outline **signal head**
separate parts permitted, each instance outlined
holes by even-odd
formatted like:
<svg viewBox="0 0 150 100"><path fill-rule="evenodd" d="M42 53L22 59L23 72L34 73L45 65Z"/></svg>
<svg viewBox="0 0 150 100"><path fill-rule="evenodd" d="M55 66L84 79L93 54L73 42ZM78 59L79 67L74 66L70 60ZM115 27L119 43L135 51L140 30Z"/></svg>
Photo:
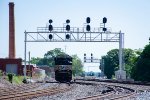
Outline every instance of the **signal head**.
<svg viewBox="0 0 150 100"><path fill-rule="evenodd" d="M90 23L90 17L87 17L86 20L87 23Z"/></svg>
<svg viewBox="0 0 150 100"><path fill-rule="evenodd" d="M49 34L49 39L52 39L53 38L52 34Z"/></svg>
<svg viewBox="0 0 150 100"><path fill-rule="evenodd" d="M107 28L103 28L104 33L106 30L107 32Z"/></svg>
<svg viewBox="0 0 150 100"><path fill-rule="evenodd" d="M68 19L67 18L66 23L70 23L70 20Z"/></svg>
<svg viewBox="0 0 150 100"><path fill-rule="evenodd" d="M70 25L66 25L66 30L69 31L70 31Z"/></svg>
<svg viewBox="0 0 150 100"><path fill-rule="evenodd" d="M90 25L87 25L86 28L87 31L90 31Z"/></svg>
<svg viewBox="0 0 150 100"><path fill-rule="evenodd" d="M50 24L53 22L51 18L49 21Z"/></svg>
<svg viewBox="0 0 150 100"><path fill-rule="evenodd" d="M107 23L107 18L105 16L103 19L103 23Z"/></svg>
<svg viewBox="0 0 150 100"><path fill-rule="evenodd" d="M49 31L52 31L53 30L53 26L51 25L49 25Z"/></svg>
<svg viewBox="0 0 150 100"><path fill-rule="evenodd" d="M66 36L66 39L69 39L70 37L70 35L68 33Z"/></svg>

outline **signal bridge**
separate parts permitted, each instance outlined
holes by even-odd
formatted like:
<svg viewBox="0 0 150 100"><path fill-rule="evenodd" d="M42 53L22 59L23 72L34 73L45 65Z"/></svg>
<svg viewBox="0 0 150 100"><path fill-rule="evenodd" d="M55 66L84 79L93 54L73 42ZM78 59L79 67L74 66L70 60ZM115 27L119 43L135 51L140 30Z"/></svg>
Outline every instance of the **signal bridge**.
<svg viewBox="0 0 150 100"><path fill-rule="evenodd" d="M89 58L85 59L86 61L83 62L85 63L100 63L100 59L95 58L91 59L92 58Z"/></svg>
<svg viewBox="0 0 150 100"><path fill-rule="evenodd" d="M37 30L37 32L25 32L27 36L25 37L27 37L26 42L119 42L119 34L121 33L117 32L112 32L108 31L104 32L101 28L94 28L90 30L92 31L86 31L86 28L84 27L76 28L78 27L72 27L71 26L70 31L66 31L66 28L64 27L55 27L54 26L53 31L49 31L48 28L49 27L38 27Z"/></svg>
<svg viewBox="0 0 150 100"><path fill-rule="evenodd" d="M52 22L53 22L50 18L49 23L51 25L44 27L39 27L38 26L37 31L32 32L28 31L23 32L25 33L25 61L24 76L26 77L26 51L27 42L119 42L119 69L116 73L116 78L119 79L126 79L126 74L124 70L123 52L124 42L124 33L118 32L111 32L111 28L107 27L105 27L106 21L107 23L107 19L105 16L103 19L103 23L100 23L100 27L97 27L91 28L90 23L90 19L91 18L87 17L86 22L83 27L70 27L69 23L71 22L67 18L66 23L63 24L63 27L53 27ZM100 62L96 59L93 59L94 62ZM91 59L87 59L87 62L91 61L89 60Z"/></svg>
<svg viewBox="0 0 150 100"><path fill-rule="evenodd" d="M91 57L86 57L86 54L84 52L84 63L99 63L100 65L100 59L96 58L94 58L92 53L91 52Z"/></svg>

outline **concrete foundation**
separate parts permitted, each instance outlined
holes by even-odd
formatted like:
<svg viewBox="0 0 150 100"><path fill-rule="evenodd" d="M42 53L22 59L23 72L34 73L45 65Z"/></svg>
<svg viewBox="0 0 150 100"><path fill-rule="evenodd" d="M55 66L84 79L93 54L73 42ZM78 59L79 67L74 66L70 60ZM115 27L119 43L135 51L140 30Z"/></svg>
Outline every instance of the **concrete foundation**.
<svg viewBox="0 0 150 100"><path fill-rule="evenodd" d="M126 71L122 70L117 70L119 71L115 71L115 78L118 80L126 80Z"/></svg>

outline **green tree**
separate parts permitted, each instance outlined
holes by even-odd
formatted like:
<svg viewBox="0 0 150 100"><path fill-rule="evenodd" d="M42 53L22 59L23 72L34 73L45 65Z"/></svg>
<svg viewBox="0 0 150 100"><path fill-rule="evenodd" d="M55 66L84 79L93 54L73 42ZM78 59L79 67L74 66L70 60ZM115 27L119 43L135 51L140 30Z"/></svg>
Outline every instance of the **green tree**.
<svg viewBox="0 0 150 100"><path fill-rule="evenodd" d="M56 48L53 50L48 51L45 55L44 53L44 58L48 58L48 59L56 57L58 55L65 54L62 50L61 48Z"/></svg>
<svg viewBox="0 0 150 100"><path fill-rule="evenodd" d="M124 57L125 65L125 69L124 69L126 72L128 77L130 77L132 72L132 68L136 65L135 64L137 57L137 51L136 50L128 49L124 49Z"/></svg>
<svg viewBox="0 0 150 100"><path fill-rule="evenodd" d="M72 65L72 70L74 77L76 73L76 75L82 74L83 70L83 65L80 58L76 55L73 55L72 58L73 58Z"/></svg>
<svg viewBox="0 0 150 100"><path fill-rule="evenodd" d="M54 59L57 55L66 54L60 49L62 48L56 48L53 50L48 51L44 56L43 61L44 63L45 61L45 64L50 66L53 67L55 63L54 60Z"/></svg>
<svg viewBox="0 0 150 100"><path fill-rule="evenodd" d="M54 59L57 55L64 54L66 54L60 49L62 48L56 48L53 50L51 50L44 54L44 58L38 58L40 57L34 58L35 57L31 58L31 63L39 65L47 65L51 67L55 66L54 65Z"/></svg>
<svg viewBox="0 0 150 100"><path fill-rule="evenodd" d="M146 45L143 51L139 57L138 57L136 65L133 69L133 73L132 76L135 80L140 81L150 81L150 44L148 45Z"/></svg>
<svg viewBox="0 0 150 100"><path fill-rule="evenodd" d="M117 69L119 64L118 59L118 49L114 49L112 50L108 52L107 51L107 55L102 57L103 60L104 58L104 74L108 77L106 78L110 79L112 78L112 74L113 76L116 68Z"/></svg>
<svg viewBox="0 0 150 100"><path fill-rule="evenodd" d="M116 72L119 68L119 50L117 49L113 49L109 51L106 56L103 56L102 59L104 59L104 73L109 79L112 78L113 75L115 75L115 70ZM129 49L125 49L123 50L124 54L125 68L125 69L127 73L127 76L130 76L132 68L135 64L136 54L134 51L135 50Z"/></svg>
<svg viewBox="0 0 150 100"><path fill-rule="evenodd" d="M38 64L42 58L36 57L38 58L32 57L31 59L31 63L34 64L40 65Z"/></svg>

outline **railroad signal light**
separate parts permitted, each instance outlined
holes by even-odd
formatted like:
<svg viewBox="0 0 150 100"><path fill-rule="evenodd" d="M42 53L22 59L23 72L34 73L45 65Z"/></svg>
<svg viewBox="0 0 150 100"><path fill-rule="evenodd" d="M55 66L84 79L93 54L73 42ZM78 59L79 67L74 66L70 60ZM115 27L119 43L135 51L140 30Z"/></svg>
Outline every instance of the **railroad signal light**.
<svg viewBox="0 0 150 100"><path fill-rule="evenodd" d="M105 16L103 19L103 23L107 23L107 18Z"/></svg>
<svg viewBox="0 0 150 100"><path fill-rule="evenodd" d="M107 32L107 28L103 28L104 33L106 30Z"/></svg>
<svg viewBox="0 0 150 100"><path fill-rule="evenodd" d="M49 39L52 39L53 38L52 34L49 34Z"/></svg>
<svg viewBox="0 0 150 100"><path fill-rule="evenodd" d="M84 62L86 62L86 54L84 52Z"/></svg>
<svg viewBox="0 0 150 100"><path fill-rule="evenodd" d="M71 22L70 21L68 18L66 21L67 24Z"/></svg>
<svg viewBox="0 0 150 100"><path fill-rule="evenodd" d="M50 24L53 22L51 18L49 21Z"/></svg>
<svg viewBox="0 0 150 100"><path fill-rule="evenodd" d="M66 25L66 30L69 31L70 31L70 25Z"/></svg>
<svg viewBox="0 0 150 100"><path fill-rule="evenodd" d="M66 36L66 39L69 39L70 37L70 35L68 33Z"/></svg>
<svg viewBox="0 0 150 100"><path fill-rule="evenodd" d="M53 30L53 26L51 25L49 25L49 31L52 31Z"/></svg>
<svg viewBox="0 0 150 100"><path fill-rule="evenodd" d="M70 25L68 25L70 22L69 18L68 20L67 18L66 23L67 23L66 28L67 31L70 31Z"/></svg>
<svg viewBox="0 0 150 100"><path fill-rule="evenodd" d="M90 17L87 17L86 19L86 23L90 23Z"/></svg>
<svg viewBox="0 0 150 100"><path fill-rule="evenodd" d="M91 52L91 62L93 62L93 54Z"/></svg>
<svg viewBox="0 0 150 100"><path fill-rule="evenodd" d="M86 28L87 31L90 31L90 25L87 25Z"/></svg>
<svg viewBox="0 0 150 100"><path fill-rule="evenodd" d="M91 58L93 56L92 52L91 54Z"/></svg>
<svg viewBox="0 0 150 100"><path fill-rule="evenodd" d="M50 25L49 26L49 31L52 31L53 30L53 26L50 24L53 22L51 18L49 21Z"/></svg>
<svg viewBox="0 0 150 100"><path fill-rule="evenodd" d="M84 58L84 62L86 62L86 58Z"/></svg>

